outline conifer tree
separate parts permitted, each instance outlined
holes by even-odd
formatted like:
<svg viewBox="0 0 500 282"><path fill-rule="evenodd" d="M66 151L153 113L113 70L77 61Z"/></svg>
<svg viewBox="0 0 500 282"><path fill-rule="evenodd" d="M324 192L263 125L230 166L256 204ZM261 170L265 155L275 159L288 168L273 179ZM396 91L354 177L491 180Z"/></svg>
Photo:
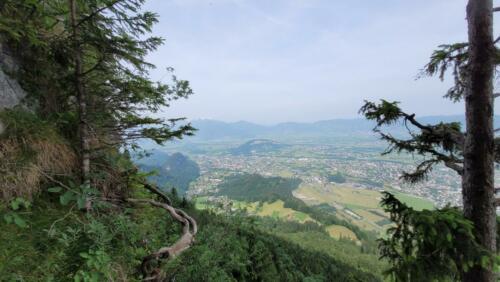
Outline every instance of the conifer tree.
<svg viewBox="0 0 500 282"><path fill-rule="evenodd" d="M470 0L467 7L468 35L468 42L440 46L440 49L434 52L424 70L425 75L438 75L442 80L447 70L451 70L455 82L445 96L453 101L465 100L466 114L466 130L462 133L460 124L456 122L432 125L419 123L414 114L405 113L396 102L390 102L383 100L378 104L367 101L360 111L367 119L377 121L377 126L373 129L380 134L381 138L389 143L389 148L383 153L400 152L416 153L425 157L418 165L414 171L403 173L402 178L410 182L423 181L436 164L443 164L460 175L462 179L463 211L465 217L473 222L477 241L481 247L493 254L496 252L496 210L494 194L494 162L500 159L500 150L495 145L500 139L494 138L493 119L493 74L498 63L499 50L494 46L499 40L493 40L492 29L493 8L491 0ZM494 281L495 278L491 263L485 266L477 265L463 274L462 281ZM394 124L402 121L408 130L409 138L405 139L398 138L381 130L381 126Z"/></svg>
<svg viewBox="0 0 500 282"><path fill-rule="evenodd" d="M145 182L144 176L134 167L126 151L131 148L138 149L138 139L150 139L160 144L170 140L192 134L194 129L189 124L177 125L183 118L163 119L151 115L168 107L171 101L193 94L188 82L172 76L170 85L150 80L149 71L154 65L146 61L146 55L162 44L164 39L149 36L152 27L157 21L157 14L142 11L143 0L6 0L0 2L0 43L8 46L20 60L20 72L17 78L28 93L34 115L39 118L52 129L81 155L80 165L82 185L75 185L71 180L78 177L69 173L63 176L44 173L47 182L58 185L60 189L48 189L54 192L65 189L59 199L62 205L74 202L77 207L90 209L90 203L96 203L96 210L107 204L115 205L126 203L131 205L148 204L166 210L183 228L181 237L171 246L162 248L144 257L141 269L144 279L151 281L159 281L163 275L160 270L158 260L177 256L190 247L197 232L197 222L183 211L172 207L169 198L161 191ZM137 188L144 188L160 197L161 202L150 199L130 198L130 191Z"/></svg>
<svg viewBox="0 0 500 282"><path fill-rule="evenodd" d="M140 10L145 0L52 0L48 1L6 0L1 8L3 14L16 13L9 17L0 19L0 30L4 40L24 58L19 79L39 106L41 116L56 123L64 134L72 140L80 153L81 159L80 163L82 182L94 185L112 178L107 176L97 176L111 168L109 153L125 147L137 149L139 139L147 138L161 144L173 138L181 138L185 135L191 135L194 129L188 124L178 125L182 118L166 119L151 116L151 114L167 108L173 100L185 98L192 94L189 83L173 76L169 84L151 81L148 71L155 66L146 61L146 55L164 43L162 38L147 35L157 20L157 14Z"/></svg>
<svg viewBox="0 0 500 282"><path fill-rule="evenodd" d="M76 91L78 114L78 135L80 147L80 167L82 182L85 185L89 185L90 177L90 140L87 117L87 96L83 78L83 53L81 48L83 43L80 39L79 25L77 21L77 7L76 0L69 0L68 2L70 18L72 49L74 65L74 87Z"/></svg>

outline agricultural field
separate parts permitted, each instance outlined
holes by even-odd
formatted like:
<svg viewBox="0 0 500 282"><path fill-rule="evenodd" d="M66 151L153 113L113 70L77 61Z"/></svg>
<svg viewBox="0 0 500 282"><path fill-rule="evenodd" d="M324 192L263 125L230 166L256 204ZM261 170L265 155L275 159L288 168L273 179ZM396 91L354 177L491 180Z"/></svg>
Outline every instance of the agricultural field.
<svg viewBox="0 0 500 282"><path fill-rule="evenodd" d="M264 217L271 217L276 219L299 222L300 223L304 223L308 221L318 223L305 213L284 207L284 203L281 199L271 203L263 202L249 202L233 200L229 200L228 205L233 210L243 210L252 215ZM325 229L331 237L338 240L342 238L346 238L357 242L359 241L355 233L347 227L340 225L330 225L325 227ZM196 208L201 209L217 209L215 205L208 200L208 197L198 197L196 200ZM375 214L373 218L378 219Z"/></svg>
<svg viewBox="0 0 500 282"><path fill-rule="evenodd" d="M328 232L330 236L336 239L346 238L354 241L358 241L358 239L355 233L346 227L345 226L337 225L330 225L332 226L328 226L324 229Z"/></svg>
<svg viewBox="0 0 500 282"><path fill-rule="evenodd" d="M417 197L397 191L389 189L385 190L391 193L395 196L402 202L415 209L416 210L431 209L435 208L434 207L433 203L425 199Z"/></svg>
<svg viewBox="0 0 500 282"><path fill-rule="evenodd" d="M284 203L281 199L271 203L263 202L249 202L233 200L229 200L226 204L226 209L237 210L243 210L252 215L264 217L272 217L276 219L295 221L300 223L304 223L308 221L313 222L317 222L308 215L308 214L288 208L284 207ZM198 209L214 209L214 211L219 210L218 206L223 209L224 204L220 203L219 204L209 201L208 197L197 197L195 201L195 207Z"/></svg>
<svg viewBox="0 0 500 282"><path fill-rule="evenodd" d="M390 224L388 217L379 205L382 195L380 191L352 187L348 184L328 184L324 185L301 185L298 189L293 192L294 196L302 200L310 205L316 205L326 203L336 208L336 213L337 217L348 221L362 229L382 233ZM430 201L410 195L391 190L392 193L403 202L418 210L425 209L431 209L435 206Z"/></svg>
<svg viewBox="0 0 500 282"><path fill-rule="evenodd" d="M206 202L208 201L208 197L204 196L202 197L197 197L194 202L195 204L195 208L200 210L204 210L209 208L211 206L210 203Z"/></svg>
<svg viewBox="0 0 500 282"><path fill-rule="evenodd" d="M269 216L277 219L281 219L295 221L302 223L308 221L315 222L310 216L304 213L288 208L284 207L284 202L281 200L277 200L276 202L270 203L265 202L260 205L257 203L250 203L251 208L247 208L247 212L260 216Z"/></svg>
<svg viewBox="0 0 500 282"><path fill-rule="evenodd" d="M268 216L277 219L296 221L302 223L308 221L315 222L315 220L305 213L288 208L284 207L284 203L281 199L271 203L263 202L265 203L256 202L248 203L248 202L232 200L233 208L245 210L250 214L265 217L263 216Z"/></svg>
<svg viewBox="0 0 500 282"><path fill-rule="evenodd" d="M380 208L379 203L382 195L377 191L351 187L343 184L327 184L325 185L302 185L293 193L296 197L312 204L317 204L326 203L335 207L340 206L351 209L355 209L359 208L364 209L376 209Z"/></svg>

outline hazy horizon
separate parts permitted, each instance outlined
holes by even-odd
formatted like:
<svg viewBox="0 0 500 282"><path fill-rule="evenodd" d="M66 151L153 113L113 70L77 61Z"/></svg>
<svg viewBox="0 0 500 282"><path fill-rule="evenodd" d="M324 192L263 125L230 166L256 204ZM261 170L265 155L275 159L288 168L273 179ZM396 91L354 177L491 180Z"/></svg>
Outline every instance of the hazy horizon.
<svg viewBox="0 0 500 282"><path fill-rule="evenodd" d="M217 119L205 118L194 118L196 119L187 118L187 121L191 122L202 121L208 121L228 123L230 124L243 122L257 125L266 126L272 126L280 124L293 123L298 123L305 124L322 122L331 121L364 121L367 119L361 116L356 117L336 118L325 119L306 121L295 121L291 120L287 121L271 122L265 123L257 122L246 120L242 120L226 121ZM458 114L434 115L430 115L416 116L417 119L423 119L444 118L457 117L459 116L465 118L465 114L464 116L462 112ZM499 117L499 115L494 115L495 119Z"/></svg>
<svg viewBox="0 0 500 282"><path fill-rule="evenodd" d="M186 117L191 120L210 119L228 122L245 121L261 124L274 124L282 122L312 122L320 120L359 118L358 111L364 99L373 100L385 99L401 101L402 108L419 116L448 115L460 114L464 112L462 103L453 103L442 98L452 82L449 78L442 83L437 77L416 80L419 71L427 62L433 50L440 44L466 41L465 0L419 1L384 0L360 1L278 0L274 1L222 0L152 0L146 5L146 9L160 14L160 22L152 32L166 39L166 44L148 58L159 67L152 72L152 79L168 81L166 67L174 67L176 76L190 81L195 94L187 100L174 101L171 107L160 115L167 117Z"/></svg>

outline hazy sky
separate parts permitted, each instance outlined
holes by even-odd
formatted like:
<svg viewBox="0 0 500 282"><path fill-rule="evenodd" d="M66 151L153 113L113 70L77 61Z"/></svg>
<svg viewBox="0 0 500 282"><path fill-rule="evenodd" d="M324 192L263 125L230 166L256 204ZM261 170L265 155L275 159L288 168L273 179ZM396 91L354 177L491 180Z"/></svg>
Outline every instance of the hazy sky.
<svg viewBox="0 0 500 282"><path fill-rule="evenodd" d="M312 121L329 119L358 117L358 111L364 99L375 100L382 98L401 101L403 108L418 115L459 114L463 112L463 104L455 104L441 98L452 81L441 82L436 78L415 79L420 69L425 65L433 49L440 44L466 41L465 0L226 0L149 0L145 8L160 14L160 21L153 33L166 38L166 44L148 58L159 67L151 75L157 80L165 77L167 67L174 67L176 76L190 81L195 92L188 100L176 102L162 114L167 117L184 116L192 119L207 118L228 121L244 120L266 124L287 121ZM494 26L500 27L500 18Z"/></svg>

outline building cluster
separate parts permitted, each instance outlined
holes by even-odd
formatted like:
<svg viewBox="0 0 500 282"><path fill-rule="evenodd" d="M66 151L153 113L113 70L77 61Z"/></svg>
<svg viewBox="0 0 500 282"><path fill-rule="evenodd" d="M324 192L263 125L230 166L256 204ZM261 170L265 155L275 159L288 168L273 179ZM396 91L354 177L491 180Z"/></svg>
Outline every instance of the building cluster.
<svg viewBox="0 0 500 282"><path fill-rule="evenodd" d="M419 183L410 185L399 179L403 171L411 171L419 161L407 156L392 155L382 157L379 150L359 150L353 146L330 146L309 144L291 146L286 149L270 153L250 155L210 154L197 155L193 157L201 168L202 175L192 186L189 193L193 195L206 195L215 192L219 183L223 181L226 176L237 173L260 174L266 176L275 176L300 178L304 184L317 185L323 185L329 183L329 175L340 172L354 188L381 190L389 188L431 200L438 206L443 206L447 204L456 205L461 205L460 178L456 173L440 165L432 171L427 179Z"/></svg>

